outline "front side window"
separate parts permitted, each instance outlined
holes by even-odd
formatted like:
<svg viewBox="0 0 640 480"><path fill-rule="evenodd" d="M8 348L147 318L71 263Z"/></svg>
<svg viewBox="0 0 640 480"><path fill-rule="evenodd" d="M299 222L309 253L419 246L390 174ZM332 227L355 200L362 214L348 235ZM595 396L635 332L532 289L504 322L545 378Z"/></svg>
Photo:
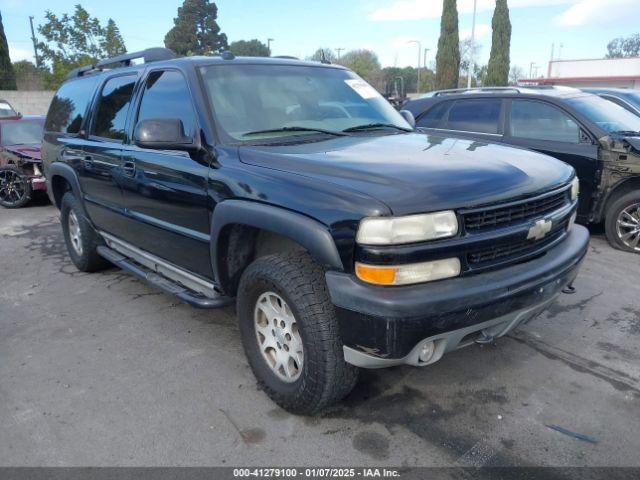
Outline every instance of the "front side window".
<svg viewBox="0 0 640 480"><path fill-rule="evenodd" d="M13 117L17 116L17 112L12 108L10 104L4 101L0 101L0 118L5 117Z"/></svg>
<svg viewBox="0 0 640 480"><path fill-rule="evenodd" d="M26 144L38 144L42 141L43 125L41 122L28 121L16 121L0 125L0 144L3 146Z"/></svg>
<svg viewBox="0 0 640 480"><path fill-rule="evenodd" d="M91 130L91 135L123 141L126 137L125 126L127 116L136 79L133 75L113 77L107 81L103 87L97 103L96 113Z"/></svg>
<svg viewBox="0 0 640 480"><path fill-rule="evenodd" d="M579 112L608 133L619 132L640 132L640 117L639 117L618 105L595 95L585 95L567 99L566 102L573 107Z"/></svg>
<svg viewBox="0 0 640 480"><path fill-rule="evenodd" d="M195 120L191 97L187 84L182 74L177 71L169 70L167 71L155 71L149 74L145 87L138 114L138 120L165 118L176 118L182 121L185 134L189 136L193 134Z"/></svg>
<svg viewBox="0 0 640 480"><path fill-rule="evenodd" d="M246 65L239 64L201 67L206 92L214 112L217 126L233 140L250 141L275 137L321 135L316 129L334 132L341 132L346 129L374 124L386 124L390 127L370 127L382 131L387 128L391 131L411 130L410 126L376 90L350 71L332 67L297 65Z"/></svg>
<svg viewBox="0 0 640 480"><path fill-rule="evenodd" d="M91 101L97 85L98 78L94 75L80 78L66 82L60 88L52 100L46 119L45 126L46 131L72 134L76 134L80 131L88 105Z"/></svg>
<svg viewBox="0 0 640 480"><path fill-rule="evenodd" d="M436 105L419 118L416 123L418 127L431 128L437 128L442 120L443 117L446 113L451 103L452 102L443 102Z"/></svg>
<svg viewBox="0 0 640 480"><path fill-rule="evenodd" d="M510 120L511 126L511 136L521 138L572 143L579 143L580 139L579 134L579 127L575 121L566 114L557 108L551 105L537 101L519 100L512 100Z"/></svg>
<svg viewBox="0 0 640 480"><path fill-rule="evenodd" d="M457 100L450 110L448 117L447 128L451 130L492 134L497 134L499 131L499 124L502 101L499 99L472 99L468 100Z"/></svg>

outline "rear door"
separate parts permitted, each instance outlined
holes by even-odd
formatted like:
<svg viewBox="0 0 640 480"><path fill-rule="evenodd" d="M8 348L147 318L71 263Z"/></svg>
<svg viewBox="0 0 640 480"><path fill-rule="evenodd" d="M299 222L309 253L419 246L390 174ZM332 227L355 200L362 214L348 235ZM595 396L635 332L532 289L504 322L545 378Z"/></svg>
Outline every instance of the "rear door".
<svg viewBox="0 0 640 480"><path fill-rule="evenodd" d="M131 143L126 145L123 158L126 178L123 182L125 202L132 220L124 239L149 252L173 264L206 277L212 277L209 246L210 232L210 212L207 190L209 164L208 157L201 152L143 149ZM182 72L176 69L153 69L146 76L140 89L138 110L134 117L133 125L142 120L148 119L169 118L181 120L185 135L194 136L199 130L189 85Z"/></svg>
<svg viewBox="0 0 640 480"><path fill-rule="evenodd" d="M502 141L504 120L503 109L503 99L494 97L474 98L450 100L437 104L418 118L416 125L426 132L455 137L491 142L498 142Z"/></svg>
<svg viewBox="0 0 640 480"><path fill-rule="evenodd" d="M123 143L127 137L127 119L137 78L137 73L128 73L110 77L104 82L95 100L87 140L84 145L82 160L80 161L79 178L85 197L85 204L90 216L97 227L120 237L128 228L122 191L123 169L122 155Z"/></svg>
<svg viewBox="0 0 640 480"><path fill-rule="evenodd" d="M507 104L506 134L503 142L513 145L524 147L552 156L569 164L575 168L580 181L580 200L578 212L582 220L588 216L590 209L591 198L597 187L599 180L598 146L576 119L567 112L548 102L532 99L513 99Z"/></svg>

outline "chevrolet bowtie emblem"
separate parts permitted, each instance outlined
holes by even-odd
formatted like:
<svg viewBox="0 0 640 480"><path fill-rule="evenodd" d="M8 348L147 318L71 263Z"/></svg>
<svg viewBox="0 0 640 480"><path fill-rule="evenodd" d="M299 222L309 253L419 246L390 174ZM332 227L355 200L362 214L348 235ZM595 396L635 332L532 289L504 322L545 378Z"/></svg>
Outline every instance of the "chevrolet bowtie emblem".
<svg viewBox="0 0 640 480"><path fill-rule="evenodd" d="M533 239L538 240L544 238L546 234L550 232L552 227L552 222L553 221L549 220L542 219L535 222L533 226L529 229L527 239Z"/></svg>

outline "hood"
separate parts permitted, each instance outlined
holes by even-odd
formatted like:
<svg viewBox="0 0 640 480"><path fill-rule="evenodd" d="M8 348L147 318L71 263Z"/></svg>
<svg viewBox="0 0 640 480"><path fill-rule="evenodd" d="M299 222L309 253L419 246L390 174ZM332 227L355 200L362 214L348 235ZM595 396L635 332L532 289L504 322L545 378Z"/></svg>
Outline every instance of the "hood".
<svg viewBox="0 0 640 480"><path fill-rule="evenodd" d="M248 146L240 148L241 161L249 164L288 172L335 184L365 193L385 203L395 215L477 206L532 195L565 184L574 175L571 167L551 157L522 149L466 140L411 133L394 135L341 137L321 142L274 146Z"/></svg>
<svg viewBox="0 0 640 480"><path fill-rule="evenodd" d="M6 151L31 159L41 161L41 145L11 145L3 147Z"/></svg>

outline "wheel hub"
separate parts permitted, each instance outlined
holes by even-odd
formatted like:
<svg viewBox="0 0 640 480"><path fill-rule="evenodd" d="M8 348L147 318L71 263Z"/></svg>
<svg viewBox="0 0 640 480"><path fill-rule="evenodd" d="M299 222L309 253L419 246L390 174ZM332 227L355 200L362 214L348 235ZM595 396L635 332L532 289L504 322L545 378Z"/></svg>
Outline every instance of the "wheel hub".
<svg viewBox="0 0 640 480"><path fill-rule="evenodd" d="M71 246L80 257L83 252L82 240L80 227L78 219L76 213L72 210L70 210L68 218L68 229Z"/></svg>
<svg viewBox="0 0 640 480"><path fill-rule="evenodd" d="M282 380L290 383L296 381L302 373L303 361L303 345L296 319L287 303L277 294L273 292L265 292L258 298L254 312L254 326L259 349L264 359L273 372Z"/></svg>

